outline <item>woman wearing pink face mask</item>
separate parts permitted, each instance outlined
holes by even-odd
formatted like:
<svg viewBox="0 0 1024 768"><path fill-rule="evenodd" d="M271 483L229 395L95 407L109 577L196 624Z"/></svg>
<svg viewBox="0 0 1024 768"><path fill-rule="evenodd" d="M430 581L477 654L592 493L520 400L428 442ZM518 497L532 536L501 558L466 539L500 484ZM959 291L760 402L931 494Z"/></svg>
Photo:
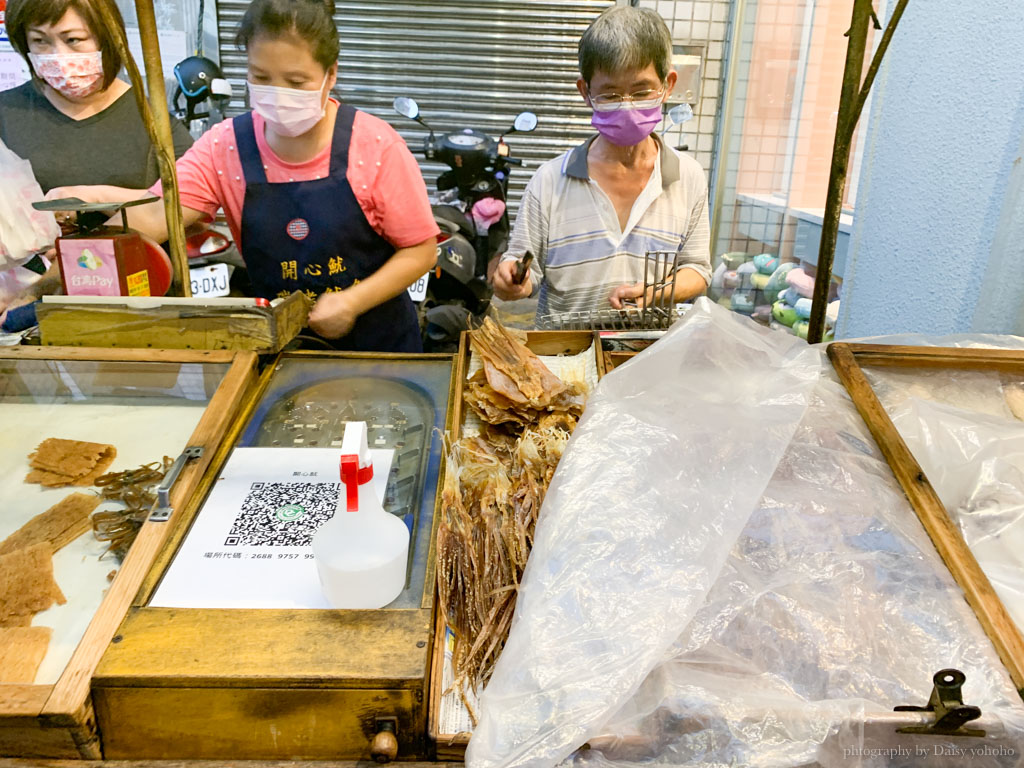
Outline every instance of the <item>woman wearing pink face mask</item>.
<svg viewBox="0 0 1024 768"><path fill-rule="evenodd" d="M253 0L243 15L236 41L248 55L248 94L252 111L218 124L203 135L177 165L181 202L186 226L223 209L257 295L271 300L300 289L315 302L309 318L309 328L341 350L415 352L422 349L416 313L405 289L434 265L438 230L430 208L422 175L403 139L385 122L329 96L337 81L339 38L333 19L334 0ZM132 208L131 226L159 240L167 234L162 202ZM126 189L75 189L69 191L84 199L99 201L125 196Z"/></svg>
<svg viewBox="0 0 1024 768"><path fill-rule="evenodd" d="M557 325L559 315L623 308L623 302L653 300L654 294L643 297L645 254L651 250L679 253L679 267L665 297L682 302L703 293L711 279L706 177L695 160L665 145L653 131L661 121L663 103L675 85L676 73L671 69L672 39L664 22L654 10L619 5L602 13L585 32L579 44L579 93L593 111L592 124L598 133L581 145L542 165L527 186L506 251L493 276L496 295L507 300L522 298L539 289L537 325ZM523 281L516 283L517 262L528 251L534 255L531 270Z"/></svg>
<svg viewBox="0 0 1024 768"><path fill-rule="evenodd" d="M159 178L157 160L128 84L117 77L123 64L96 9L103 4L120 22L121 16L113 0L7 0L6 26L11 42L29 65L33 80L18 87L0 93L0 137L12 151L31 162L34 173L44 192L67 185L103 184L144 189ZM176 155L181 156L193 141L180 121L172 120Z"/></svg>

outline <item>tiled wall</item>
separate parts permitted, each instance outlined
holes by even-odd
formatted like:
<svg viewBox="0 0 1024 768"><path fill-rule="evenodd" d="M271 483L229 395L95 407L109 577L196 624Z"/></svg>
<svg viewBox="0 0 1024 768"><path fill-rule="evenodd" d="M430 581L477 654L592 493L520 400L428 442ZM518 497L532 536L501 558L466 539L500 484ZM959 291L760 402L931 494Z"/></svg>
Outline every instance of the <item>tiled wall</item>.
<svg viewBox="0 0 1024 768"><path fill-rule="evenodd" d="M640 0L639 6L653 8L665 19L672 33L674 43L706 46L699 103L693 107L694 118L682 126L681 130L669 131L665 138L674 145L687 144L690 153L711 176L714 165L714 147L721 97L730 15L733 0Z"/></svg>

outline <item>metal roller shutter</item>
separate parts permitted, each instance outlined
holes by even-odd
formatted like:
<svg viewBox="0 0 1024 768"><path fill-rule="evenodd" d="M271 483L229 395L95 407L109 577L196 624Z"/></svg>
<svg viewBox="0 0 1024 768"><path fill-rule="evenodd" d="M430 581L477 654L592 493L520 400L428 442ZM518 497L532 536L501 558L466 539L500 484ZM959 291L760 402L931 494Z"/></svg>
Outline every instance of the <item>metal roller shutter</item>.
<svg viewBox="0 0 1024 768"><path fill-rule="evenodd" d="M514 156L524 158L525 168L513 170L509 194L512 211L537 165L585 139L591 132L589 111L576 92L578 40L588 24L614 0L451 0L444 2L401 2L389 0L368 3L336 1L336 18L341 38L339 83L334 93L346 102L389 121L400 132L420 161L429 189L443 167L426 163L419 154L426 132L417 124L395 114L391 106L394 96L407 95L416 99L425 120L438 132L468 125L497 137L521 110L535 111L540 123L532 134L517 134L508 138ZM246 60L233 44L236 28L249 0L217 0L221 65L236 91L229 114L236 114L246 109L244 87Z"/></svg>

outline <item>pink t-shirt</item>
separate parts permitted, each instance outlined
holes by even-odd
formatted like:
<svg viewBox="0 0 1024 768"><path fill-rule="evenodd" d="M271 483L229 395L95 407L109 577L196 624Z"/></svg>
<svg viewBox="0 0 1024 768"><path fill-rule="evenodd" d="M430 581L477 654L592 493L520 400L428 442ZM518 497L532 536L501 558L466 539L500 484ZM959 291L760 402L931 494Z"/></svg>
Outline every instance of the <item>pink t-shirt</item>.
<svg viewBox="0 0 1024 768"><path fill-rule="evenodd" d="M348 181L363 212L373 229L397 249L415 245L436 236L439 232L430 207L422 175L415 159L398 133L387 122L359 110L354 119L349 151ZM240 158L236 146L233 121L226 120L211 127L176 163L181 206L202 212L212 218L222 207L235 241L244 257L244 244L241 239L241 219L246 186ZM310 161L297 164L284 161L266 143L263 118L254 113L253 122L257 144L269 183L316 180L329 174L330 145ZM161 194L158 182L150 191Z"/></svg>

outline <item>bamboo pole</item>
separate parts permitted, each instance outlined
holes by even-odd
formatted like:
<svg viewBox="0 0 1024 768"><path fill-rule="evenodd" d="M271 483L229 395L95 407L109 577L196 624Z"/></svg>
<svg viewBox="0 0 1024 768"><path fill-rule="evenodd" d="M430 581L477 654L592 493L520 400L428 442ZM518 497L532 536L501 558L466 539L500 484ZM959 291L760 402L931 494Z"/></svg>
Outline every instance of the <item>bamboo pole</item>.
<svg viewBox="0 0 1024 768"><path fill-rule="evenodd" d="M873 21L876 29L880 27L872 5L872 0L854 0L851 28L847 33L850 39L848 49L835 136L831 169L824 213L811 315L809 320L808 343L819 343L824 338L825 318L842 206L842 197L848 168L850 149L856 125L891 39L909 0L898 0L861 85L861 77L869 23Z"/></svg>
<svg viewBox="0 0 1024 768"><path fill-rule="evenodd" d="M831 167L823 218L811 312L808 330L808 343L820 343L824 337L825 318L842 207L842 198L848 169L852 131L847 131L855 108L862 75L869 26L874 14L871 0L854 0L851 25L847 33L849 38L835 134Z"/></svg>
<svg viewBox="0 0 1024 768"><path fill-rule="evenodd" d="M191 296L183 221L176 175L175 160L157 32L152 0L135 0L149 90L148 103L140 71L130 51L124 29L116 20L108 7L102 2L95 4L104 23L112 33L112 40L125 65L140 114L157 156L162 188L173 274L170 295Z"/></svg>
<svg viewBox="0 0 1024 768"><path fill-rule="evenodd" d="M907 5L908 0L898 0L889 21L886 26L867 73L864 78L849 128L851 139L855 127L866 101L870 90L881 64L882 60L897 26Z"/></svg>

